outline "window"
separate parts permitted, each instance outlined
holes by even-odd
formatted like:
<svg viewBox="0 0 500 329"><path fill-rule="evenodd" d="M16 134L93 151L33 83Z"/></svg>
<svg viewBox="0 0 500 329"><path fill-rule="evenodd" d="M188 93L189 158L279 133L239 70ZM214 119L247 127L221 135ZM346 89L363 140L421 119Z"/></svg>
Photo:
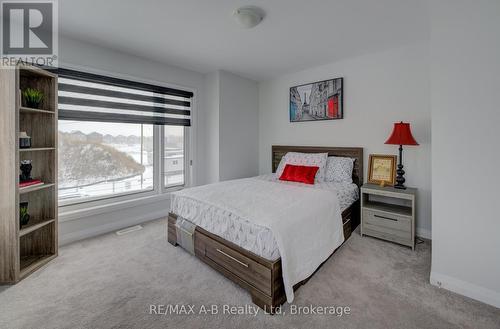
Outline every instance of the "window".
<svg viewBox="0 0 500 329"><path fill-rule="evenodd" d="M154 189L154 160L153 125L72 121L60 120L59 125L59 135L58 139L59 149L59 201L82 201L140 191L150 191Z"/></svg>
<svg viewBox="0 0 500 329"><path fill-rule="evenodd" d="M69 70L59 69L59 141L59 197L60 205L65 205L121 197L136 193L161 193L184 185L186 181L187 134L190 123L190 105L192 93L179 90Z"/></svg>
<svg viewBox="0 0 500 329"><path fill-rule="evenodd" d="M164 186L167 187L180 186L184 185L185 164L184 161L184 147L185 143L184 136L184 127L168 126L165 127L164 142Z"/></svg>

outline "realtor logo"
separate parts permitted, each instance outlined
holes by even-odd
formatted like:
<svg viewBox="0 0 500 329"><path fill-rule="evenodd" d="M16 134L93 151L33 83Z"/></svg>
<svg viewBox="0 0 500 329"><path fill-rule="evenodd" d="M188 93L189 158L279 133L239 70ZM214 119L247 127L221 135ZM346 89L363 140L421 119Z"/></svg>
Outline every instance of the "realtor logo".
<svg viewBox="0 0 500 329"><path fill-rule="evenodd" d="M31 64L54 66L57 55L57 14L55 1L4 1L1 3L2 29L2 64L7 65L14 65L20 62Z"/></svg>

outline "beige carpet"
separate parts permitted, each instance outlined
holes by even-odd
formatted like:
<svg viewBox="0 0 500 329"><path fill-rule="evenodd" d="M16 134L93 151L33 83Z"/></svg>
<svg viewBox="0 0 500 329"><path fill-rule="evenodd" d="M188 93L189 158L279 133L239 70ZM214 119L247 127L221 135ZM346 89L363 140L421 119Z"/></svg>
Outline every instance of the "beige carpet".
<svg viewBox="0 0 500 329"><path fill-rule="evenodd" d="M433 287L428 282L430 267L430 243L419 244L415 252L404 247L371 238L361 238L356 232L349 240L309 281L296 292L295 305L348 306L351 314L339 317L334 315L292 315L289 303L283 306L284 315L271 316L260 313L256 316L221 314L224 304L236 306L253 305L247 293L181 249L169 245L166 240L166 222L162 220L146 224L143 230L122 236L110 234L61 247L59 257L46 267L15 286L0 287L0 328L392 328L500 328L500 309ZM150 305L193 304L197 313L203 304L208 307L215 303L221 312L217 315L150 315Z"/></svg>

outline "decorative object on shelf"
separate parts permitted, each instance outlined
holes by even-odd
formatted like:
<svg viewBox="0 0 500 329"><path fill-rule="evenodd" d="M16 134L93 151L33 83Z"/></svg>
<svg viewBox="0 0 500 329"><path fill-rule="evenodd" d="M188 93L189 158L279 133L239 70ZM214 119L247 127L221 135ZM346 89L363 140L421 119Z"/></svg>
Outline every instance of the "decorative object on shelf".
<svg viewBox="0 0 500 329"><path fill-rule="evenodd" d="M28 213L28 207L29 203L27 202L20 202L20 226L22 226L27 225L30 219L30 215Z"/></svg>
<svg viewBox="0 0 500 329"><path fill-rule="evenodd" d="M419 145L412 135L410 127L410 123L405 123L402 121L398 123L394 123L394 127L393 131L391 135L385 143L386 144L399 145L399 162L397 172L396 183L395 188L406 189L404 185L405 180L404 176L405 172L403 169L402 158L402 153L403 149L402 145Z"/></svg>
<svg viewBox="0 0 500 329"><path fill-rule="evenodd" d="M31 174L32 168L32 160L22 160L21 163L20 168L21 172L20 177L20 182L24 182L27 181L32 180Z"/></svg>
<svg viewBox="0 0 500 329"><path fill-rule="evenodd" d="M389 185L394 185L395 180L396 164L396 156L392 155L378 155L370 154L369 159L368 182L374 184L378 184L382 186Z"/></svg>
<svg viewBox="0 0 500 329"><path fill-rule="evenodd" d="M37 89L30 88L26 88L22 93L22 97L27 107L38 109L43 100L44 96L43 92Z"/></svg>
<svg viewBox="0 0 500 329"><path fill-rule="evenodd" d="M19 135L19 148L22 149L26 149L31 148L31 137L27 135L28 134L24 131L21 131Z"/></svg>
<svg viewBox="0 0 500 329"><path fill-rule="evenodd" d="M290 104L289 110L290 122L329 120L343 119L343 77L306 84L290 88Z"/></svg>
<svg viewBox="0 0 500 329"><path fill-rule="evenodd" d="M42 180L38 179L33 179L29 180L23 181L19 183L19 187L22 188L29 187L33 187L37 186L44 185L44 183Z"/></svg>

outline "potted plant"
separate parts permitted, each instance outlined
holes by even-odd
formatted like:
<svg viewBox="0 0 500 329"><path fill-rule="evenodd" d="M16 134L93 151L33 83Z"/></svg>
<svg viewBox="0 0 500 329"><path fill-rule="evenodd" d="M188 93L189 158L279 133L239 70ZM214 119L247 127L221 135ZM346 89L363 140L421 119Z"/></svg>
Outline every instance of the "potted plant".
<svg viewBox="0 0 500 329"><path fill-rule="evenodd" d="M20 205L20 225L22 226L28 224L29 220L30 220L30 216L28 213L28 202L21 202Z"/></svg>
<svg viewBox="0 0 500 329"><path fill-rule="evenodd" d="M26 88L22 93L23 99L27 107L38 109L43 100L44 96L43 92L37 89L30 88Z"/></svg>

